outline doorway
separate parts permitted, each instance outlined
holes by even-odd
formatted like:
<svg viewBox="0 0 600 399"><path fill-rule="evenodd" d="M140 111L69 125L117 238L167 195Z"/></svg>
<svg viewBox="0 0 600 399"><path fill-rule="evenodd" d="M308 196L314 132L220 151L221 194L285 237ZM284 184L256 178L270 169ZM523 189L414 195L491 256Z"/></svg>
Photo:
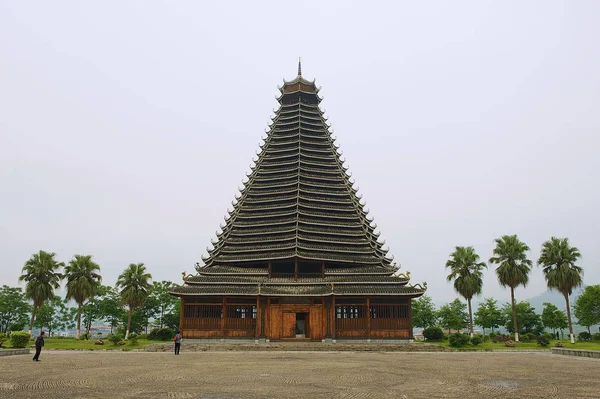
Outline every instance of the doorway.
<svg viewBox="0 0 600 399"><path fill-rule="evenodd" d="M295 338L303 339L307 337L308 335L308 327L309 313L295 313L296 317L295 336Z"/></svg>

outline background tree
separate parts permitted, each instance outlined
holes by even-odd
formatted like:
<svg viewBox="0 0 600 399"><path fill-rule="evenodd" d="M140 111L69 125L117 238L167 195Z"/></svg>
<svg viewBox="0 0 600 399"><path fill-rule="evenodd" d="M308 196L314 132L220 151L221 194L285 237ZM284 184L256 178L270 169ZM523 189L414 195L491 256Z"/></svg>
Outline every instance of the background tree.
<svg viewBox="0 0 600 399"><path fill-rule="evenodd" d="M156 323L159 328L165 327L166 318L176 312L177 305L180 301L180 299L169 294L169 291L176 287L176 284L170 281L163 281L159 282L153 282L153 287L149 294L150 297L156 305L155 311ZM413 319L414 317L414 306L413 308Z"/></svg>
<svg viewBox="0 0 600 399"><path fill-rule="evenodd" d="M568 326L567 318L564 312L560 310L554 305L545 301L541 317L542 324L547 328L552 330L556 334L557 330L565 328Z"/></svg>
<svg viewBox="0 0 600 399"><path fill-rule="evenodd" d="M592 286L587 286L577 298L574 307L574 312L575 316L578 320L577 324L587 327L589 333L591 334L591 326L598 324L600 324L600 285L594 285Z"/></svg>
<svg viewBox="0 0 600 399"><path fill-rule="evenodd" d="M417 299L412 301L412 315L413 327L417 327L426 328L435 326L437 321L437 317L435 307L431 298L427 295L423 295Z"/></svg>
<svg viewBox="0 0 600 399"><path fill-rule="evenodd" d="M139 317L139 321L145 333L148 334L151 321L155 319L159 314L161 305L157 296L152 294L153 292L153 287L151 286L147 295L143 303L139 308L135 310L134 315L135 316Z"/></svg>
<svg viewBox="0 0 600 399"><path fill-rule="evenodd" d="M146 297L151 286L150 281L152 277L151 274L146 272L146 269L142 262L138 264L130 264L129 267L118 277L117 285L120 289L120 296L122 300L128 307L128 318L125 339L129 338L128 337L131 325L131 319L134 309L142 305Z"/></svg>
<svg viewBox="0 0 600 399"><path fill-rule="evenodd" d="M567 238L561 239L553 237L551 239L543 243L538 265L542 266L548 288L559 291L565 298L568 323L571 343L574 344L574 338L569 301L569 297L572 293L573 289L582 285L583 279L583 269L575 264L581 256L579 250L575 247L571 247Z"/></svg>
<svg viewBox="0 0 600 399"><path fill-rule="evenodd" d="M506 323L506 319L503 313L497 306L497 301L492 298L486 298L483 303L480 304L477 310L474 315L474 323L482 327L485 335L485 329L488 328L494 331L494 328L497 328Z"/></svg>
<svg viewBox="0 0 600 399"><path fill-rule="evenodd" d="M81 317L85 331L85 336L88 340L92 324L96 321L102 320L101 300L111 289L110 287L99 284L97 284L94 289L94 293L83 306L81 312ZM116 303L120 302L117 296Z"/></svg>
<svg viewBox="0 0 600 399"><path fill-rule="evenodd" d="M504 287L510 287L513 328L515 341L519 342L518 331L518 326L514 293L515 288L522 284L525 288L528 282L528 277L533 263L527 257L527 253L530 249L526 244L520 241L516 235L505 235L500 238L496 239L496 247L493 251L494 256L490 258L489 263L500 265L496 269L496 273L500 284Z"/></svg>
<svg viewBox="0 0 600 399"><path fill-rule="evenodd" d="M456 247L455 251L450 255L451 259L446 262L446 268L450 268L451 272L447 277L448 282L454 280L454 287L457 292L467 300L469 317L469 325L471 337L473 335L473 317L472 313L471 300L473 296L481 293L483 284L482 275L483 268L487 268L485 263L479 261L479 257L475 252L474 247Z"/></svg>
<svg viewBox="0 0 600 399"><path fill-rule="evenodd" d="M24 295L20 287L11 287L4 285L0 289L0 333L7 333L11 331L20 331L25 327L28 321L31 310L31 307L24 298Z"/></svg>
<svg viewBox="0 0 600 399"><path fill-rule="evenodd" d="M543 332L543 327L540 316L535 311L535 307L534 309L528 301L522 301L514 305L514 310L515 308L519 329L520 327L519 333L539 333ZM503 311L508 321L505 326L509 332L514 333L514 323L510 323L512 312L512 304L506 303L503 307Z"/></svg>
<svg viewBox="0 0 600 399"><path fill-rule="evenodd" d="M25 297L33 301L33 308L30 321L29 330L31 336L36 314L45 301L54 297L54 291L59 288L62 275L59 271L60 267L64 267L64 263L55 260L56 253L50 253L40 250L39 253L33 254L31 258L26 262L22 270L22 274L19 278L19 281L26 281L25 293Z"/></svg>
<svg viewBox="0 0 600 399"><path fill-rule="evenodd" d="M38 310L34 324L34 327L40 330L46 330L49 337L58 329L60 329L61 325L59 314L61 308L65 306L60 296L54 296L53 298L45 302Z"/></svg>
<svg viewBox="0 0 600 399"><path fill-rule="evenodd" d="M164 327L175 331L179 330L180 322L181 302L178 298L173 309L171 313L166 313L163 318Z"/></svg>
<svg viewBox="0 0 600 399"><path fill-rule="evenodd" d="M55 324L56 330L67 331L73 330L76 326L77 312L77 308L67 306L69 301L62 301L56 308L55 315Z"/></svg>
<svg viewBox="0 0 600 399"><path fill-rule="evenodd" d="M111 327L111 335L118 326L125 313L120 295L117 289L110 287L104 286L101 290L102 292L96 299L98 303L98 309L99 313L98 318L109 323Z"/></svg>
<svg viewBox="0 0 600 399"><path fill-rule="evenodd" d="M83 304L86 300L94 295L96 287L100 286L101 277L98 273L100 270L100 266L92 260L92 255L74 255L74 257L65 268L65 276L67 280L66 287L67 290L66 299L74 299L78 306L77 329L77 339L80 339L81 325L81 315Z"/></svg>
<svg viewBox="0 0 600 399"><path fill-rule="evenodd" d="M469 322L469 316L467 312L467 305L463 303L458 298L449 304L443 305L437 313L440 325L448 330L448 334L452 330L460 330L465 328Z"/></svg>

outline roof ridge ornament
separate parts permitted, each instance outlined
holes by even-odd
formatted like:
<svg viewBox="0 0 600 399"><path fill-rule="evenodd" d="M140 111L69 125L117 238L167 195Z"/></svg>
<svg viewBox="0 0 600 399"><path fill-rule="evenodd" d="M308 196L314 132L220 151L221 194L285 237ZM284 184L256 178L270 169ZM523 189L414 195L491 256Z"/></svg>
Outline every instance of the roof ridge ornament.
<svg viewBox="0 0 600 399"><path fill-rule="evenodd" d="M301 59L299 56L298 67L298 76L302 76L301 67Z"/></svg>

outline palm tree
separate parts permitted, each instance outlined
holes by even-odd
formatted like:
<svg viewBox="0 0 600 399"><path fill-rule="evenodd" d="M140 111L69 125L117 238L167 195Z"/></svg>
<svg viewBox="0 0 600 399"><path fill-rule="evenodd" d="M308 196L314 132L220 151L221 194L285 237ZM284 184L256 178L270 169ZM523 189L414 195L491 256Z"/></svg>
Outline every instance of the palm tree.
<svg viewBox="0 0 600 399"><path fill-rule="evenodd" d="M55 260L56 253L50 253L40 250L39 253L33 254L31 258L27 261L22 269L22 274L19 278L19 281L26 281L25 293L25 297L33 301L33 308L29 328L29 332L31 336L36 314L45 301L54 298L54 291L60 287L60 281L64 276L57 270L64 266L64 263Z"/></svg>
<svg viewBox="0 0 600 399"><path fill-rule="evenodd" d="M519 341L514 292L515 288L520 285L526 286L528 282L528 276L531 270L532 262L527 257L526 252L531 249L518 239L517 235L505 235L500 238L495 239L496 247L493 251L494 256L489 259L490 263L499 265L496 269L496 273L500 284L504 287L510 287L512 312L515 341Z"/></svg>
<svg viewBox="0 0 600 399"><path fill-rule="evenodd" d="M566 304L567 315L569 327L571 343L574 344L574 339L569 302L569 296L574 288L581 286L583 282L583 269L575 264L581 255L577 247L570 247L568 238L560 239L553 236L551 239L543 243L541 253L537 263L542 266L548 288L556 290L563 294Z"/></svg>
<svg viewBox="0 0 600 399"><path fill-rule="evenodd" d="M451 259L446 262L446 268L450 267L451 271L447 278L448 282L454 280L454 287L457 292L467 300L468 306L470 325L470 335L473 336L473 317L472 313L471 300L474 295L481 293L483 284L482 277L482 272L483 268L487 268L485 262L479 262L479 257L475 252L474 247L456 247L455 251L450 255Z"/></svg>
<svg viewBox="0 0 600 399"><path fill-rule="evenodd" d="M129 307L127 328L126 331L125 339L127 339L129 334L133 310L137 307L141 306L145 299L151 286L150 281L152 277L150 273L146 273L146 269L142 262L138 264L130 264L128 268L118 277L117 287L121 289L120 292L121 300Z"/></svg>
<svg viewBox="0 0 600 399"><path fill-rule="evenodd" d="M81 323L81 312L84 301L94 296L95 290L100 284L101 280L101 276L95 272L100 272L100 266L96 263L92 261L92 255L74 255L74 257L65 268L65 276L67 280L66 287L67 291L66 296L66 300L73 299L78 303L78 310L77 339L80 339Z"/></svg>

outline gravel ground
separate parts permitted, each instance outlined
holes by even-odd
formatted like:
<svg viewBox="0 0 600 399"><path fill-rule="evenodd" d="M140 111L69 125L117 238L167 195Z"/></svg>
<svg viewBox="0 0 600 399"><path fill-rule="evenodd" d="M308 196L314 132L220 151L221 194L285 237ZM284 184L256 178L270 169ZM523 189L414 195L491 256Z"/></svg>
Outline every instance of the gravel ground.
<svg viewBox="0 0 600 399"><path fill-rule="evenodd" d="M43 351L39 362L32 362L30 355L0 357L0 398L272 398L553 398L600 398L600 360L560 356L545 352L529 353L468 352L464 353L382 352L182 352L178 357L170 353L130 352Z"/></svg>

